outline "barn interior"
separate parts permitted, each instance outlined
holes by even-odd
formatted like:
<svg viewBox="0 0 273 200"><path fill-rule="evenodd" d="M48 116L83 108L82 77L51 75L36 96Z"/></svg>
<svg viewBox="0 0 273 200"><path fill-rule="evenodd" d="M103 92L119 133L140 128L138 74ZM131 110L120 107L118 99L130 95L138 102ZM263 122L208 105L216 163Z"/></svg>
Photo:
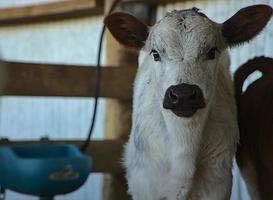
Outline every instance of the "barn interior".
<svg viewBox="0 0 273 200"><path fill-rule="evenodd" d="M0 131L0 147L26 146L31 147L28 152L39 152L38 147L47 147L58 148L63 147L74 153L81 157L88 168L88 177L69 191L64 189L55 195L46 197L18 189L11 189L2 185L0 169L0 200L34 200L39 199L52 200L54 196L56 200L124 200L131 199L127 192L127 186L122 165L123 146L127 142L131 127L133 83L138 65L138 51L120 45L107 30L103 34L103 19L113 7L113 12L122 11L133 15L147 25L152 25L169 11L197 7L211 19L219 23L223 22L239 10L244 7L256 4L265 4L273 7L273 0L122 0L118 1L106 0L1 0L0 5ZM235 72L238 68L249 60L259 56L273 57L273 20L271 20L261 33L252 41L235 49L230 50L231 62L231 73ZM251 200L247 188L238 168L234 160L233 179L233 186L231 200ZM254 81L261 77L261 73L257 70L248 77L243 86L244 90ZM32 178L28 183L33 186L39 181ZM24 162L19 161L16 167L23 168ZM12 173L7 176L12 176L15 183L17 176ZM70 167L65 166L64 170L68 170L68 176L71 171ZM6 163L0 159L0 168ZM85 151L78 151L75 147Z"/></svg>

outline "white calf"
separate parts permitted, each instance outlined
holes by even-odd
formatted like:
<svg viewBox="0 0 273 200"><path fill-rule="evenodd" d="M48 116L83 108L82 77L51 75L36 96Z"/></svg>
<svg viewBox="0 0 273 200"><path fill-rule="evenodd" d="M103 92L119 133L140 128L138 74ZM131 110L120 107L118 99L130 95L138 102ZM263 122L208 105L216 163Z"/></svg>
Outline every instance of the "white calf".
<svg viewBox="0 0 273 200"><path fill-rule="evenodd" d="M116 13L106 17L105 23L115 38L123 44L129 47L141 48L139 68L135 81L133 104L133 124L130 138L125 150L125 164L130 192L135 200L183 200L187 199L226 200L230 198L232 178L232 161L238 140L238 130L236 120L236 113L232 82L229 70L229 56L226 48L248 41L257 35L264 27L272 15L272 9L264 5L257 5L242 9L223 24L217 24L208 18L196 8L170 12L161 20L152 27L147 27L132 16L124 13Z"/></svg>

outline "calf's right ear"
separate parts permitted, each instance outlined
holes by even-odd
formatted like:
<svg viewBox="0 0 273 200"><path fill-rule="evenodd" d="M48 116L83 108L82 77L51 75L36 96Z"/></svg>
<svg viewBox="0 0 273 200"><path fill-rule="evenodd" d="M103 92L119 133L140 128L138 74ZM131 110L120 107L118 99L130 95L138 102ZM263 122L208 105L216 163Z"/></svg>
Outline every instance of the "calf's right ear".
<svg viewBox="0 0 273 200"><path fill-rule="evenodd" d="M104 22L106 26L117 41L124 45L128 47L131 47L139 49L143 47L148 36L149 31L148 26L147 26L131 15L124 13L118 12L107 16L104 20Z"/></svg>

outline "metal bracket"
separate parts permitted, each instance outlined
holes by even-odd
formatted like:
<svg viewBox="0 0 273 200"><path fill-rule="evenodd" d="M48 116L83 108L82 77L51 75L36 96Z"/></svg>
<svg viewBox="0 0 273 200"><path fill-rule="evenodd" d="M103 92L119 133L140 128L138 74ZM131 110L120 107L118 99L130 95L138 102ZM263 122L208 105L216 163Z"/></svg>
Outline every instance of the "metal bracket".
<svg viewBox="0 0 273 200"><path fill-rule="evenodd" d="M4 188L0 186L0 200L5 200L5 188Z"/></svg>
<svg viewBox="0 0 273 200"><path fill-rule="evenodd" d="M8 139L10 138L5 137L0 137L0 141L7 142L11 141Z"/></svg>

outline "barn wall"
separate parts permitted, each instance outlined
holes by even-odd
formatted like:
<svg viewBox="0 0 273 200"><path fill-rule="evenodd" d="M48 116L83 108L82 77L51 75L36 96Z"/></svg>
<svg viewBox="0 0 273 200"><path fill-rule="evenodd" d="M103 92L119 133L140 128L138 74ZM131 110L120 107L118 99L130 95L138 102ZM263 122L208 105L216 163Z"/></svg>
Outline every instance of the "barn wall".
<svg viewBox="0 0 273 200"><path fill-rule="evenodd" d="M0 27L0 58L15 61L61 63L69 64L96 65L97 47L99 34L101 29L102 18L102 17L88 18L42 24L25 25L13 27ZM91 119L91 112L93 108L93 102L91 98L64 98L24 97L0 97L0 137L8 137L11 139L38 139L43 136L48 136L52 139L81 139L86 137ZM57 200L100 200L102 188L102 176L98 174L92 174L85 185L79 190L72 194L57 198ZM99 110L97 124L94 131L94 138L103 138L104 130L103 126L104 118L104 101L102 100L99 105ZM0 2L0 7L4 7L49 1L50 0L6 0ZM7 200L36 200L37 198L21 195L9 191L7 195Z"/></svg>
<svg viewBox="0 0 273 200"><path fill-rule="evenodd" d="M273 0L195 0L182 3L171 4L164 7L160 7L157 14L159 19L164 16L166 12L175 9L185 9L195 7L199 8L210 18L219 23L223 22L230 17L241 8L245 6L256 4L270 4L273 8ZM272 18L270 22L260 35L248 44L242 45L238 48L231 49L230 53L231 55L231 71L234 72L240 65L244 63L248 60L256 56L264 55L268 56L273 57L273 21ZM237 166L235 165L233 170L234 176L233 192L231 200L249 200L248 194L244 184L240 176ZM257 78L257 75L250 77L247 81L249 83Z"/></svg>

